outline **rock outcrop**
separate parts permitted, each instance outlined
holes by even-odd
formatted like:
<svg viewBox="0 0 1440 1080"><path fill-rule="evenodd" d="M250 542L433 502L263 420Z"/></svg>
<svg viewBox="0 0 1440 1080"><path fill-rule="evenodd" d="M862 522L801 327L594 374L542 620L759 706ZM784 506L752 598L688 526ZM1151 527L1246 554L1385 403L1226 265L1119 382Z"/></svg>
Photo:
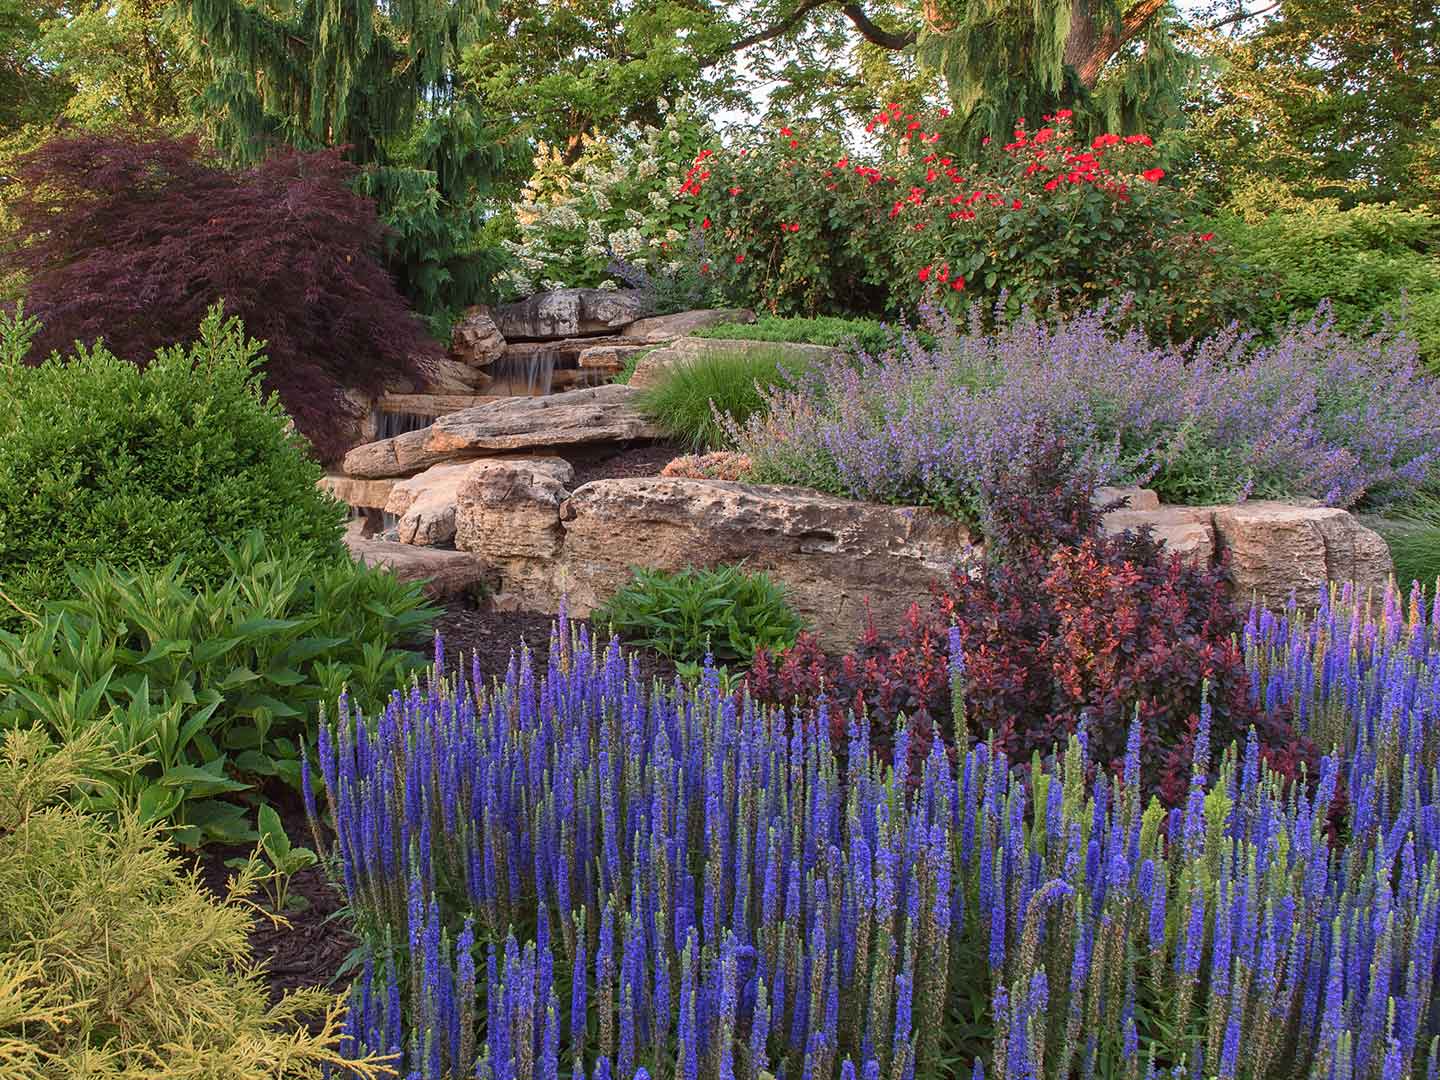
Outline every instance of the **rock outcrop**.
<svg viewBox="0 0 1440 1080"><path fill-rule="evenodd" d="M623 332L624 336L643 344L655 344L669 342L689 335L700 329L721 324L751 324L755 322L755 314L751 309L738 308L734 309L701 309L640 319L628 326Z"/></svg>
<svg viewBox="0 0 1440 1080"><path fill-rule="evenodd" d="M519 397L498 399L441 417L428 427L353 449L344 459L344 471L348 476L368 479L404 476L440 463L521 451L539 451L562 447L657 438L662 434L638 409L638 391L628 386L611 384L545 397Z"/></svg>
<svg viewBox="0 0 1440 1080"><path fill-rule="evenodd" d="M345 543L353 559L370 566L383 567L404 581L421 581L425 583L425 592L433 599L440 600L468 593L482 586L485 580L485 568L481 562L467 552L414 546L365 536L353 529L346 533Z"/></svg>
<svg viewBox="0 0 1440 1080"><path fill-rule="evenodd" d="M543 340L609 333L630 325L647 314L647 300L638 290L613 290L578 288L568 288L539 293L517 302L500 306L493 311L493 321L506 340Z"/></svg>
<svg viewBox="0 0 1440 1080"><path fill-rule="evenodd" d="M472 463L463 462L437 465L408 478L395 482L383 510L398 519L395 528L399 543L430 547L450 545L455 537L457 496Z"/></svg>
<svg viewBox="0 0 1440 1080"><path fill-rule="evenodd" d="M453 327L449 353L452 358L472 368L487 368L504 353L506 340L493 318L488 306L478 305L467 309Z"/></svg>

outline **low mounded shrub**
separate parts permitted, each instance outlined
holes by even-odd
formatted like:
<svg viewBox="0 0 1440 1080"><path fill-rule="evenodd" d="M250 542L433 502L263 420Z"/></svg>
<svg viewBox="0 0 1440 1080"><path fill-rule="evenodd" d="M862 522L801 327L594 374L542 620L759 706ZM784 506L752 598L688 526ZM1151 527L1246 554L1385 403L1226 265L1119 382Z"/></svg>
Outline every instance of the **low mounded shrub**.
<svg viewBox="0 0 1440 1080"><path fill-rule="evenodd" d="M592 612L592 622L617 634L631 644L652 649L682 664L695 665L710 655L717 663L747 666L757 650L781 648L793 643L803 624L787 603L783 589L763 573L749 573L739 566L730 565L704 569L690 569L674 572L635 568L633 581Z"/></svg>
<svg viewBox="0 0 1440 1080"><path fill-rule="evenodd" d="M372 202L350 189L354 172L337 151L283 154L241 173L224 169L192 139L155 138L138 141L122 135L84 134L58 137L22 156L14 168L14 188L21 193L7 208L18 226L0 256L27 274L26 308L44 324L25 355L33 364L77 341L102 342L112 354L143 367L159 350L194 339L196 326L211 306L221 302L266 346L259 372L267 390L273 390L323 459L333 459L348 449L346 431L360 416L345 391L380 392L388 381L423 379L423 360L441 355L379 261L385 233Z"/></svg>
<svg viewBox="0 0 1440 1080"><path fill-rule="evenodd" d="M1262 345L1232 328L1185 347L1153 346L1139 329L1120 330L1104 309L1046 321L1029 313L990 332L974 310L968 324L955 324L941 312L927 312L923 325L935 336L932 348L907 334L903 345L878 354L813 366L790 388L776 388L734 439L761 482L793 483L848 497L925 505L978 520L983 513L980 486L1000 469L1026 459L1036 429L1065 439L1074 457L1103 482L1148 485L1167 502L1201 504L1255 497L1312 497L1328 505L1378 507L1405 501L1428 484L1440 459L1440 385L1420 370L1414 341L1385 329L1361 339L1344 335L1324 313Z"/></svg>
<svg viewBox="0 0 1440 1080"><path fill-rule="evenodd" d="M792 386L808 365L778 351L739 351L732 353L707 353L671 368L661 382L645 390L640 400L640 409L671 438L695 451L728 449L732 444L731 430L765 408L768 395Z"/></svg>
<svg viewBox="0 0 1440 1080"><path fill-rule="evenodd" d="M177 561L161 569L126 572L103 565L71 571L73 600L53 603L20 635L0 631L0 729L38 726L59 740L94 738L120 761L143 753L146 764L113 770L107 785L88 794L87 806L117 814L135 806L141 823L168 822L174 839L190 845L211 841L239 842L253 837L251 810L233 797L274 781L300 787L302 749L313 742L319 711L345 689L364 708L375 707L424 660L404 647L425 637L433 614L418 585L354 563L345 555L312 558L266 544L257 532L221 552L231 573L219 586L195 586Z"/></svg>
<svg viewBox="0 0 1440 1080"><path fill-rule="evenodd" d="M340 1018L333 995L317 990L292 991L272 1005L266 983L252 962L248 938L255 918L243 897L256 886L256 869L241 871L224 899L208 893L164 839L159 828L128 814L110 823L65 806L65 795L115 764L111 756L91 742L55 747L36 731L10 731L0 741L0 1073L10 1080L144 1080L160 1076L201 1080L319 1080L325 1067L337 1064ZM384 1075L372 1062L362 1064L356 1075L368 1078ZM320 1018L313 1035L305 1026Z"/></svg>
<svg viewBox="0 0 1440 1080"><path fill-rule="evenodd" d="M0 591L0 627L19 628L47 600L63 598L70 588L66 568L103 561L136 571L182 559L187 579L196 586L220 585L232 572L221 546L257 529L299 556L339 554L346 509L316 487L322 471L307 455L276 397L263 397L256 372L262 346L246 338L238 319L222 317L217 307L204 316L194 345L162 348L143 370L102 347L78 347L73 356L30 367L22 364L38 329L32 319L0 316L0 431Z"/></svg>

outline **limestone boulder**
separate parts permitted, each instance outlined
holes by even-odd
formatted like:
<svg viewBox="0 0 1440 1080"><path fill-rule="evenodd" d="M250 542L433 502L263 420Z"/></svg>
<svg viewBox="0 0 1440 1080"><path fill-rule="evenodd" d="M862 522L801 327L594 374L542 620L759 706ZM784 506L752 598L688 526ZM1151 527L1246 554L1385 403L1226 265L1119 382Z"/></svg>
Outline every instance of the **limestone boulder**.
<svg viewBox="0 0 1440 1080"><path fill-rule="evenodd" d="M573 467L563 459L551 456L521 457L506 456L482 460L470 466L458 496L456 545L487 560L552 559L559 553L565 536L560 521L560 506L569 495L568 487L574 476Z"/></svg>
<svg viewBox="0 0 1440 1080"><path fill-rule="evenodd" d="M842 350L833 347L799 343L782 343L727 339L691 338L680 338L668 346L656 349L641 359L629 382L630 386L644 389L661 383L672 372L687 364L713 357L780 356L782 365L788 363L798 369L811 364L828 362L843 356Z"/></svg>
<svg viewBox="0 0 1440 1080"><path fill-rule="evenodd" d="M449 353L450 357L471 368L487 368L504 353L506 341L487 306L478 305L467 309L453 327Z"/></svg>
<svg viewBox="0 0 1440 1080"><path fill-rule="evenodd" d="M1118 487L1102 486L1095 489L1093 499L1094 505L1102 507L1117 502L1124 502L1124 510L1141 511L1158 510L1161 505L1157 494L1154 490L1140 487Z"/></svg>
<svg viewBox="0 0 1440 1080"><path fill-rule="evenodd" d="M450 545L455 537L457 496L470 466L469 462L435 465L412 477L394 482L390 496L383 509L397 518L395 530L398 541L403 544L433 547Z"/></svg>
<svg viewBox="0 0 1440 1080"><path fill-rule="evenodd" d="M853 645L864 630L867 600L880 626L893 625L973 548L965 527L930 510L877 505L830 497L801 488L751 485L715 480L650 477L593 481L578 488L560 508L564 539L554 576L542 586L552 593L534 600L551 604L566 594L575 614L585 614L629 581L632 565L677 571L683 567L744 561L749 569L766 571L786 587L793 606L815 630L824 648L839 649Z"/></svg>
<svg viewBox="0 0 1440 1080"><path fill-rule="evenodd" d="M548 396L501 398L440 417L431 426L353 449L344 459L344 472L351 477L372 478L404 476L442 462L520 452L537 452L560 447L590 445L659 438L663 434L638 410L639 391L628 386L612 384Z"/></svg>
<svg viewBox="0 0 1440 1080"><path fill-rule="evenodd" d="M753 324L756 316L752 310L743 308L730 309L701 309L640 319L634 322L623 331L624 336L642 343L655 344L667 342L690 335L703 328L723 324Z"/></svg>
<svg viewBox="0 0 1440 1080"><path fill-rule="evenodd" d="M436 395L479 395L491 388L494 382L492 375L485 370L468 364L452 357L447 356L432 360L427 365L429 380L427 388Z"/></svg>
<svg viewBox="0 0 1440 1080"><path fill-rule="evenodd" d="M319 480L318 486L339 500L353 507L379 510L384 508L390 497L395 482L387 479L377 480L363 480L329 472Z"/></svg>
<svg viewBox="0 0 1440 1080"><path fill-rule="evenodd" d="M1211 510L1204 508L1177 506L1160 506L1157 500L1152 508L1143 508L1148 500L1141 498L1142 508L1115 510L1103 516L1101 525L1107 534L1116 535L1125 531L1149 527L1156 539L1162 541L1168 550L1179 553L1186 562L1199 567L1209 567L1216 556L1216 537ZM1146 489L1128 489L1141 492Z"/></svg>
<svg viewBox="0 0 1440 1080"><path fill-rule="evenodd" d="M630 325L647 314L648 300L639 290L615 290L568 288L539 293L520 301L498 307L493 311L493 319L499 331L507 341L522 340L545 340L608 333Z"/></svg>
<svg viewBox="0 0 1440 1080"><path fill-rule="evenodd" d="M1213 519L1220 548L1228 553L1238 599L1244 604L1254 598L1271 607L1282 607L1293 594L1302 605L1313 603L1320 589L1328 582L1353 583L1361 590L1383 591L1394 568L1385 540L1344 509L1256 501L1213 508Z"/></svg>
<svg viewBox="0 0 1440 1080"><path fill-rule="evenodd" d="M345 542L353 559L366 565L385 568L403 581L424 581L425 592L433 599L440 600L466 594L485 583L485 570L480 562L465 552L407 545L364 536L356 529L346 533Z"/></svg>
<svg viewBox="0 0 1440 1080"><path fill-rule="evenodd" d="M647 350L652 346L641 344L595 345L584 349L577 355L577 366L582 369L589 369L614 374L620 371L629 357Z"/></svg>

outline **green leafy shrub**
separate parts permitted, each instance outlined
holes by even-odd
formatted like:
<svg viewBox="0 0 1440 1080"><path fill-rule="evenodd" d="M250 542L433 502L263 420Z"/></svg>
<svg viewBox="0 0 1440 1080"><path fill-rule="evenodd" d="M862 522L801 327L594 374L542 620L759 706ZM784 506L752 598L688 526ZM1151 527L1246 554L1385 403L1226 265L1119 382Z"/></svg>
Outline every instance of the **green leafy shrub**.
<svg viewBox="0 0 1440 1080"><path fill-rule="evenodd" d="M593 612L591 621L638 646L650 648L682 664L697 664L709 653L717 663L747 667L758 649L773 651L793 645L803 624L787 602L783 589L764 573L748 573L740 566L728 565L705 569L690 569L674 572L634 568L634 580Z"/></svg>
<svg viewBox="0 0 1440 1080"><path fill-rule="evenodd" d="M338 1062L340 1020L334 997L318 990L294 991L270 1005L263 977L252 965L247 939L254 918L243 896L254 889L259 869L249 867L233 878L226 899L208 893L162 838L158 827L127 814L112 824L64 805L61 800L74 786L91 780L110 753L92 742L55 748L38 730L7 732L0 747L0 952L0 1072L9 1080L142 1080L161 1076L183 1080L287 1080L322 1076L322 1069ZM324 1017L315 1035L303 1030L306 1016ZM373 1059L361 1067L360 1076L382 1076Z"/></svg>
<svg viewBox="0 0 1440 1080"><path fill-rule="evenodd" d="M1348 330L1361 329L1383 314L1404 315L1406 329L1420 345L1421 355L1432 367L1440 366L1440 214L1387 206L1361 206L1341 211L1333 201L1322 201L1298 210L1270 214L1253 220L1234 216L1217 222L1214 228L1244 260L1269 274L1277 284L1258 316L1261 325L1281 325L1297 313L1305 315L1323 301L1328 303L1339 325Z"/></svg>
<svg viewBox="0 0 1440 1080"><path fill-rule="evenodd" d="M193 346L161 349L143 370L103 349L78 346L74 356L29 367L20 363L38 326L21 315L0 315L0 432L0 584L11 603L0 603L0 626L19 627L23 614L67 592L66 567L104 561L130 569L161 566L179 557L194 585L217 584L231 573L218 541L234 540L253 528L287 544L296 556L340 552L345 507L315 487L321 475L276 398L262 398L257 373L262 345L246 338L238 319L224 317L217 307L208 312Z"/></svg>
<svg viewBox="0 0 1440 1080"><path fill-rule="evenodd" d="M793 377L798 376L805 366L780 350L708 353L674 367L664 380L646 391L641 399L641 410L672 438L695 450L716 450L733 446L726 419L740 426L766 407L766 393L789 388Z"/></svg>
<svg viewBox="0 0 1440 1080"><path fill-rule="evenodd" d="M820 316L810 318L763 315L752 324L724 323L701 328L691 335L702 338L815 344L833 347L854 347L869 353L879 352L899 341L899 330L873 319Z"/></svg>
<svg viewBox="0 0 1440 1080"><path fill-rule="evenodd" d="M118 755L146 753L146 766L116 770L110 784L87 797L91 809L117 812L133 802L143 822L169 821L180 842L239 841L252 837L246 807L224 798L273 778L299 787L302 746L313 737L319 707L345 689L368 710L422 661L402 646L422 636L432 617L419 586L353 563L345 556L309 559L283 547L270 549L257 532L221 552L231 575L217 587L192 583L177 561L157 570L123 571L104 565L72 571L74 600L52 603L23 635L0 631L0 728L40 726L65 742L93 734Z"/></svg>

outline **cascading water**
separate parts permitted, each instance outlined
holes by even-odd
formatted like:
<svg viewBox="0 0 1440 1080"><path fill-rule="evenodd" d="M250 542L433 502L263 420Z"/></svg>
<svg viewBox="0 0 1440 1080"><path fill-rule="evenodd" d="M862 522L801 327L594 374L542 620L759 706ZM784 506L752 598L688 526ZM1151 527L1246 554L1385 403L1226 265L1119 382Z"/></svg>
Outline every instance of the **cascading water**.
<svg viewBox="0 0 1440 1080"><path fill-rule="evenodd" d="M439 417L436 415L402 412L379 411L375 422L377 426L376 439L383 440L430 426Z"/></svg>
<svg viewBox="0 0 1440 1080"><path fill-rule="evenodd" d="M516 355L508 352L497 359L491 369L494 382L488 393L497 396L544 396L552 393L552 384L558 353L558 349L546 347Z"/></svg>

